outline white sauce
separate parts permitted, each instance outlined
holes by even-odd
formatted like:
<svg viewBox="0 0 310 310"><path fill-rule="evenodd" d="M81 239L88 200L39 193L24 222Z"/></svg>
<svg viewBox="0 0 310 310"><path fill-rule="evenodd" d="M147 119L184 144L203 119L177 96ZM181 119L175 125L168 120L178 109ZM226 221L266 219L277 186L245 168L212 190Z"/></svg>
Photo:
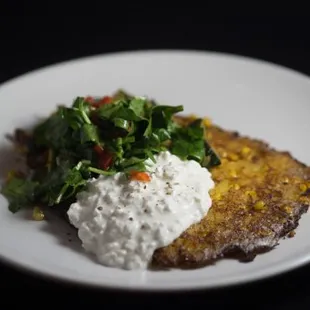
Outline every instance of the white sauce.
<svg viewBox="0 0 310 310"><path fill-rule="evenodd" d="M147 183L128 180L122 172L112 176L102 176L89 182L87 191L79 193L77 197L77 202L71 205L68 214L70 221L78 230L78 235L85 250L96 255L100 263L107 266L128 269L143 269L147 268L156 249L169 245L184 231L191 225L201 220L209 210L211 203L209 191L214 185L210 172L194 161L183 161L168 152L164 152L156 156L156 164L152 165L151 181Z"/></svg>

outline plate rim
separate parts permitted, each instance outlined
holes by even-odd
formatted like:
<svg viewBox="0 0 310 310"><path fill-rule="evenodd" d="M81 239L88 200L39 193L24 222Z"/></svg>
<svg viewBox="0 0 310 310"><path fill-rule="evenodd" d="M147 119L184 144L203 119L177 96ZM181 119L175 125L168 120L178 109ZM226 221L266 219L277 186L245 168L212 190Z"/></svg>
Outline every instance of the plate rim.
<svg viewBox="0 0 310 310"><path fill-rule="evenodd" d="M39 276L44 279L48 279L65 284L76 285L80 287L121 291L125 290L131 292L172 292L187 291L212 290L214 289L241 286L247 283L253 283L285 274L309 264L310 260L310 253L288 263L283 263L276 267L271 272L269 269L249 278L244 277L231 280L226 283L222 282L211 285L200 283L188 286L184 284L173 285L173 287L166 286L162 288L149 286L140 287L124 283L116 284L117 283L109 284L93 282L86 279L75 279L60 275L56 275L50 272L31 267L25 264L21 264L4 256L0 252L0 260L3 264L31 275L34 276ZM298 78L310 84L310 76L305 73L278 63L254 57L239 54L217 51L194 49L139 49L137 50L129 50L104 53L98 53L90 55L72 58L38 67L15 76L0 83L0 91L5 88L35 75L43 73L50 70L56 70L65 65L71 66L83 62L94 61L102 59L119 57L142 56L148 54L177 55L205 57L214 57L218 59L222 58L234 61L248 62L254 65L267 67L279 71L284 74L289 74L294 78Z"/></svg>
<svg viewBox="0 0 310 310"><path fill-rule="evenodd" d="M170 287L133 286L129 284L112 284L95 283L90 280L69 278L61 275L55 275L52 271L48 272L37 269L34 269L26 265L23 265L9 259L0 254L0 262L5 265L18 271L19 270L27 275L28 274L33 277L39 277L44 281L52 281L64 285L87 289L105 290L135 293L167 293L196 291L209 291L221 289L222 290L234 287L235 288L242 287L248 284L255 284L259 282L268 280L276 277L285 276L291 272L302 268L310 263L310 255L295 261L285 268L281 267L283 263L272 269L274 270L268 272L268 270L257 274L257 275L250 278L244 278L226 282L224 281L211 285L206 284L204 285L198 284L189 286L181 285Z"/></svg>
<svg viewBox="0 0 310 310"><path fill-rule="evenodd" d="M76 63L104 58L128 56L141 54L172 54L196 56L203 57L203 56L221 58L229 58L238 61L245 61L253 63L253 64L267 67L279 70L283 72L289 73L310 82L310 75L298 70L279 63L261 58L255 57L229 52L195 49L174 49L165 48L161 49L130 49L128 50L103 53L97 53L90 55L70 58L58 62L54 62L35 68L31 69L6 80L0 83L0 90L4 87L8 86L23 79L35 74L39 74L51 69L55 69L64 65L70 65Z"/></svg>

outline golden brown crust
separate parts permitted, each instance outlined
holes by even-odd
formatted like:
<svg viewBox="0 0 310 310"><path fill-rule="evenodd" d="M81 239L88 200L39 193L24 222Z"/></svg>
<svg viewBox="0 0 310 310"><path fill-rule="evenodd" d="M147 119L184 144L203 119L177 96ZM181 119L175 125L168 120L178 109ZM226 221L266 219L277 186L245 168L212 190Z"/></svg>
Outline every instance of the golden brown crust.
<svg viewBox="0 0 310 310"><path fill-rule="evenodd" d="M222 164L211 170L216 186L211 192L213 204L207 215L200 223L193 225L169 246L157 250L153 257L153 264L165 267L195 267L206 264L220 257L229 255L233 253L241 253L248 259L254 258L259 252L269 250L276 246L280 238L285 236L296 228L301 215L308 210L310 203L310 168L294 159L288 152L279 152L269 147L265 142L240 136L235 132L226 131L216 126L210 126L206 132L207 140L222 159ZM178 118L179 122L187 123L189 119Z"/></svg>

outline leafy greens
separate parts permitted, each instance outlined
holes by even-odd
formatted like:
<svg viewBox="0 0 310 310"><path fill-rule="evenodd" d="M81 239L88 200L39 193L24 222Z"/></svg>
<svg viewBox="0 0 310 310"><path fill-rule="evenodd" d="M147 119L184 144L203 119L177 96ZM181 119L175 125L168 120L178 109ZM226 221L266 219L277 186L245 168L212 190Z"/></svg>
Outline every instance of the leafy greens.
<svg viewBox="0 0 310 310"><path fill-rule="evenodd" d="M9 180L2 189L2 193L9 199L9 211L16 212L24 206L39 204L53 206L66 201L74 196L84 188L88 179L102 175L112 175L118 172L147 171L148 167L146 163L148 159L155 160L154 155L166 149L183 160L195 160L205 167L210 168L221 163L219 158L204 139L204 129L201 118L196 120L187 126L181 126L174 119L175 114L183 111L183 106L173 106L161 105L142 97L132 97L121 91L107 102L96 106L94 102L100 102L101 98L91 101L83 97L77 97L73 102L71 107L59 106L53 114L35 127L27 143L27 160L29 167L33 170L33 174L29 178L14 177Z"/></svg>

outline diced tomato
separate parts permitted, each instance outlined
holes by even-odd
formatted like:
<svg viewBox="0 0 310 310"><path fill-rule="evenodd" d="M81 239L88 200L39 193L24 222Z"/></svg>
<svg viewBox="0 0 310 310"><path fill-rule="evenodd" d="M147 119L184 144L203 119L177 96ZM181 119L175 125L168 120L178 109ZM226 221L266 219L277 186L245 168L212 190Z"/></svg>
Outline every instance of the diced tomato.
<svg viewBox="0 0 310 310"><path fill-rule="evenodd" d="M105 150L99 145L95 145L94 147L94 151L98 154L99 158L99 168L105 170L107 170L111 164L112 162L113 157L111 153L109 151Z"/></svg>
<svg viewBox="0 0 310 310"><path fill-rule="evenodd" d="M107 170L110 166L112 162L113 156L109 152L105 151L102 151L104 152L100 155L99 164L99 168L105 170Z"/></svg>
<svg viewBox="0 0 310 310"><path fill-rule="evenodd" d="M98 108L103 105L111 103L113 99L111 98L113 97L107 96L106 96L102 98L97 101L92 103L93 106L97 108Z"/></svg>
<svg viewBox="0 0 310 310"><path fill-rule="evenodd" d="M95 145L94 147L94 151L99 155L101 155L103 152L103 148L99 145Z"/></svg>
<svg viewBox="0 0 310 310"><path fill-rule="evenodd" d="M89 103L92 104L94 103L95 99L91 96L87 96L84 100Z"/></svg>
<svg viewBox="0 0 310 310"><path fill-rule="evenodd" d="M135 180L143 182L150 182L151 180L151 178L149 174L145 172L133 171L131 171L130 174L130 178L131 180Z"/></svg>
<svg viewBox="0 0 310 310"><path fill-rule="evenodd" d="M112 97L108 96L103 97L102 99L100 99L99 103L100 101L100 105L104 104L108 104L112 102Z"/></svg>

